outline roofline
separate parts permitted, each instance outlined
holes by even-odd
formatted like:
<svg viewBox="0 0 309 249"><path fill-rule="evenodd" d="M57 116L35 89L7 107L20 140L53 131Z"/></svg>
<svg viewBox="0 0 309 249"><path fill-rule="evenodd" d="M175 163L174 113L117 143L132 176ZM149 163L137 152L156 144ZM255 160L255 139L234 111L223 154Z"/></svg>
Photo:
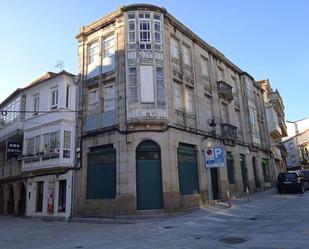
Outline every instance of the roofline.
<svg viewBox="0 0 309 249"><path fill-rule="evenodd" d="M286 120L286 122L292 123L296 123L300 121L302 121L308 119L309 119L309 117L307 117L294 121L290 121Z"/></svg>
<svg viewBox="0 0 309 249"><path fill-rule="evenodd" d="M80 28L80 32L76 35L76 39L80 41L86 36L91 34L113 23L115 23L115 19L123 15L124 11L125 12L136 10L147 10L156 11L162 13L166 19L167 19L178 29L190 38L197 44L206 50L215 57L220 60L229 67L241 75L245 74L254 81L254 78L249 74L241 69L232 62L227 58L217 49L206 42L186 26L173 16L163 7L159 7L155 5L149 4L144 4L138 3L140 4L133 4L122 6L91 23L87 25Z"/></svg>
<svg viewBox="0 0 309 249"><path fill-rule="evenodd" d="M27 86L22 89L24 91L25 91L31 88L41 84L42 83L46 81L50 80L63 74L64 75L66 75L70 77L75 77L75 75L68 72L64 70L60 71L62 72L57 73L53 73L53 75L51 77L47 78L45 78L34 83Z"/></svg>

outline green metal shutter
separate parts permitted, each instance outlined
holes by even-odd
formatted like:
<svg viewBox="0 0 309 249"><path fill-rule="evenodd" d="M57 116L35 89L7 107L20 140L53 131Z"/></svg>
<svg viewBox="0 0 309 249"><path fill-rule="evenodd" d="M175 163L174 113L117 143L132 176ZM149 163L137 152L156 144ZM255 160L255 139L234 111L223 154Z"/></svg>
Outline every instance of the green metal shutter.
<svg viewBox="0 0 309 249"><path fill-rule="evenodd" d="M87 186L87 199L114 199L116 195L116 151L111 144L110 145L102 146L91 149L88 155L88 163Z"/></svg>
<svg viewBox="0 0 309 249"><path fill-rule="evenodd" d="M185 144L180 144L177 150L178 162L178 167L179 185L180 193L183 195L194 194L199 193L198 169L197 164L197 159L196 150L195 152L194 146Z"/></svg>
<svg viewBox="0 0 309 249"><path fill-rule="evenodd" d="M154 209L159 209L163 208L162 179L161 166L161 160L160 149L158 145L152 141L144 141L137 147L136 152L136 174L137 196L137 209L141 210Z"/></svg>

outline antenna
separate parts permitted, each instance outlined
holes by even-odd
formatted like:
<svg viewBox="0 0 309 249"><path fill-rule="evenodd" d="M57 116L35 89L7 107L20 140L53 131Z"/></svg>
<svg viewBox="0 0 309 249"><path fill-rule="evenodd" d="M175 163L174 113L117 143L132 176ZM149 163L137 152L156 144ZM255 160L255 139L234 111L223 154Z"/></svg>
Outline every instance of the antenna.
<svg viewBox="0 0 309 249"><path fill-rule="evenodd" d="M62 60L57 60L57 64L54 66L59 69L59 73L60 72L63 70L64 66L64 61Z"/></svg>

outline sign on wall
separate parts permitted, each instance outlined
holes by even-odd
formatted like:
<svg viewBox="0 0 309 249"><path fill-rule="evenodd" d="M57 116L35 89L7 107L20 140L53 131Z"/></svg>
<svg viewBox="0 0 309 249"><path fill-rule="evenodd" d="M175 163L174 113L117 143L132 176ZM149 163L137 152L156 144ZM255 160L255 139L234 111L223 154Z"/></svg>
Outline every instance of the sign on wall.
<svg viewBox="0 0 309 249"><path fill-rule="evenodd" d="M22 144L17 142L7 142L7 149L6 153L7 153L6 159L8 160L12 158L16 158L17 159L22 153Z"/></svg>
<svg viewBox="0 0 309 249"><path fill-rule="evenodd" d="M205 167L207 168L224 167L224 151L223 147L210 147L206 149L204 153L205 157Z"/></svg>

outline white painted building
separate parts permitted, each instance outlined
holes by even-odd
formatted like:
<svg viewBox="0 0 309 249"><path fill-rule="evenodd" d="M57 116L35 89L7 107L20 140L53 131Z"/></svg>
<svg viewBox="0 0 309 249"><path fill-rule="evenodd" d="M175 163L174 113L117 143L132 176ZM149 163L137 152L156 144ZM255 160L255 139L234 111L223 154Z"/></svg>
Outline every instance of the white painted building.
<svg viewBox="0 0 309 249"><path fill-rule="evenodd" d="M47 73L35 80L30 85L23 89L23 93L26 98L25 116L24 125L24 143L22 161L22 172L27 178L27 195L26 216L53 216L67 218L71 215L72 183L72 169L74 165L75 132L76 100L76 86L74 80L75 75L63 71L59 73Z"/></svg>

